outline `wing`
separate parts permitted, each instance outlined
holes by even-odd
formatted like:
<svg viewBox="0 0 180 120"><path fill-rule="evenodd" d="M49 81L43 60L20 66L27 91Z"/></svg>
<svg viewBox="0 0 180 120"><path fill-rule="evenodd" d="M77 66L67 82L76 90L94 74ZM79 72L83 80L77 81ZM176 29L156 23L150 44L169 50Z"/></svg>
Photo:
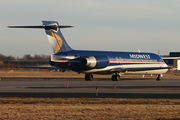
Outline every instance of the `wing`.
<svg viewBox="0 0 180 120"><path fill-rule="evenodd" d="M111 72L122 72L135 71L143 71L152 70L165 69L169 69L172 67L144 67L142 68L116 68L111 70Z"/></svg>
<svg viewBox="0 0 180 120"><path fill-rule="evenodd" d="M62 68L54 67L50 67L46 66L48 67L44 66L46 67L40 66L15 66L13 67L20 68L31 68L44 69L48 69L52 70L52 69L64 71L69 70L69 69Z"/></svg>

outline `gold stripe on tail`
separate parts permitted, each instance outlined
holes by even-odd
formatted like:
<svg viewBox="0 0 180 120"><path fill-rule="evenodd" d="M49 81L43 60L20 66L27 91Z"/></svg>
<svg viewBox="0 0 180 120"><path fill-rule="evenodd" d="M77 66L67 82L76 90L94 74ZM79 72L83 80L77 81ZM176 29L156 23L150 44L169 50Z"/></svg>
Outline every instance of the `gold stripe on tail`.
<svg viewBox="0 0 180 120"><path fill-rule="evenodd" d="M54 53L56 53L61 49L62 45L62 39L55 33L51 31L52 36L58 41L56 42L58 42Z"/></svg>

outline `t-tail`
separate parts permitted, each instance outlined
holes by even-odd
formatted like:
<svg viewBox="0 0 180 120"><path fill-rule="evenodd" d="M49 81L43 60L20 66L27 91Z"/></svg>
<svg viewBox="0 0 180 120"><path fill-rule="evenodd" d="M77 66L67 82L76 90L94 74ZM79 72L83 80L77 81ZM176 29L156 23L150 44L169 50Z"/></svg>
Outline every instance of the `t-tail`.
<svg viewBox="0 0 180 120"><path fill-rule="evenodd" d="M43 26L59 26L59 27L54 27L53 29L51 28L47 28L45 29L47 36L52 48L54 53L64 52L72 50L72 49L67 43L62 34L60 30L61 26L60 27L59 25L58 22L54 21L41 21L43 22ZM69 27L71 26L67 26L65 27ZM64 28L63 25L62 28Z"/></svg>
<svg viewBox="0 0 180 120"><path fill-rule="evenodd" d="M70 51L73 50L67 43L62 34L60 30L61 28L65 28L72 27L74 26L59 26L58 22L54 21L42 21L43 25L44 26L7 26L10 28L44 28L47 35L49 41L53 50L54 54L62 52Z"/></svg>

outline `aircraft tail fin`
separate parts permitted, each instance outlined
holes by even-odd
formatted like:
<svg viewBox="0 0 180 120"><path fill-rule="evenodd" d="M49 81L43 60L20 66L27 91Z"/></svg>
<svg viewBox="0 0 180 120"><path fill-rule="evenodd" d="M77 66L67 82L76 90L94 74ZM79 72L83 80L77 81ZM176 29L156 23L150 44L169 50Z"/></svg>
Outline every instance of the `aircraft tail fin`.
<svg viewBox="0 0 180 120"><path fill-rule="evenodd" d="M45 31L47 35L49 41L54 52L55 53L64 52L72 50L72 49L67 43L62 34L60 30L60 28L64 28L71 27L73 26L59 26L58 22L54 21L41 21L43 22L43 26L53 26L51 27L53 28L45 27Z"/></svg>
<svg viewBox="0 0 180 120"><path fill-rule="evenodd" d="M49 41L53 50L54 54L56 53L69 51L72 50L73 50L67 43L62 34L60 30L61 28L65 28L74 27L72 26L59 26L58 22L54 21L42 21L43 25L41 26L7 26L10 28L44 28Z"/></svg>

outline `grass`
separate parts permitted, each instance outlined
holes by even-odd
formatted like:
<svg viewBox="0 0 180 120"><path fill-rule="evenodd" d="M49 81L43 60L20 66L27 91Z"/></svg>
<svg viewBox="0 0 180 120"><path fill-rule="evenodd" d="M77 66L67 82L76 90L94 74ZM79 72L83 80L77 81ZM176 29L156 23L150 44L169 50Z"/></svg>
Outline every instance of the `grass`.
<svg viewBox="0 0 180 120"><path fill-rule="evenodd" d="M119 98L121 99L113 98L0 98L0 119L49 119L87 119L91 120L98 119L180 119L180 99L127 99Z"/></svg>
<svg viewBox="0 0 180 120"><path fill-rule="evenodd" d="M41 103L48 104L151 104L168 105L180 105L180 100L178 99L142 99L134 99L116 98L19 98L17 97L13 98L9 97L11 98L2 97L1 99L0 97L0 102L1 106L3 104L37 104Z"/></svg>

